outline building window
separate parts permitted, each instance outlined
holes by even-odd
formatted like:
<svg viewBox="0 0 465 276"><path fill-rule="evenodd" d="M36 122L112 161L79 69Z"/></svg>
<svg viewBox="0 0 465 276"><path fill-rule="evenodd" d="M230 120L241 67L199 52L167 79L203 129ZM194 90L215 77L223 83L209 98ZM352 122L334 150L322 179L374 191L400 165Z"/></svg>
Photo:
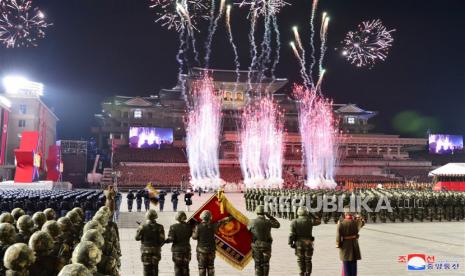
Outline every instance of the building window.
<svg viewBox="0 0 465 276"><path fill-rule="evenodd" d="M134 118L142 118L142 111L140 110L135 110L134 113Z"/></svg>
<svg viewBox="0 0 465 276"><path fill-rule="evenodd" d="M124 112L123 114L123 118L128 118L129 117L129 113L128 112Z"/></svg>
<svg viewBox="0 0 465 276"><path fill-rule="evenodd" d="M26 121L24 120L19 120L18 123L18 127L22 127L21 128L26 126Z"/></svg>
<svg viewBox="0 0 465 276"><path fill-rule="evenodd" d="M355 124L355 118L353 117L348 117L347 121L349 125L350 124Z"/></svg>
<svg viewBox="0 0 465 276"><path fill-rule="evenodd" d="M148 112L148 118L151 119L153 118L153 113L152 112Z"/></svg>
<svg viewBox="0 0 465 276"><path fill-rule="evenodd" d="M27 112L27 106L24 104L20 104L19 106L19 110L20 114L26 114Z"/></svg>

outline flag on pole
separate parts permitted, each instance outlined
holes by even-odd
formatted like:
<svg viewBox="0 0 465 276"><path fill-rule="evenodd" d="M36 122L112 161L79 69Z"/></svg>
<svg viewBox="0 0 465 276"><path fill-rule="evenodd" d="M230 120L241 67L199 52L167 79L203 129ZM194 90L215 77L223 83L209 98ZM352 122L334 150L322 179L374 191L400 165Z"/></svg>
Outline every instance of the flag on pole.
<svg viewBox="0 0 465 276"><path fill-rule="evenodd" d="M247 228L248 220L240 211L238 211L226 197L222 191L220 191L208 199L192 216L189 221L193 226L201 222L200 215L204 210L209 210L212 215L212 222L216 222L229 216L234 217L231 221L221 226L215 234L216 250L216 254L226 261L230 265L239 270L245 268L250 261L252 256L252 250L251 246L252 236Z"/></svg>

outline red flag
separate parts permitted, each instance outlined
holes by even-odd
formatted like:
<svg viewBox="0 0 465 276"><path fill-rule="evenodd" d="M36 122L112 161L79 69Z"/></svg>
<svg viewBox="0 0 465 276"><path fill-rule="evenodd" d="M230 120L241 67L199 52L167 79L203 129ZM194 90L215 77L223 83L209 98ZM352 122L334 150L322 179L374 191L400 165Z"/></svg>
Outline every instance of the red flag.
<svg viewBox="0 0 465 276"><path fill-rule="evenodd" d="M201 208L197 210L189 220L189 223L196 225L201 222L200 215L202 211L209 210L212 215L212 222L216 222L229 216L233 216L233 220L221 226L215 236L217 254L221 257L228 263L239 270L241 270L248 264L251 259L252 249L251 247L252 237L251 233L247 230L248 218L246 217L235 208L222 192L215 194L207 200Z"/></svg>

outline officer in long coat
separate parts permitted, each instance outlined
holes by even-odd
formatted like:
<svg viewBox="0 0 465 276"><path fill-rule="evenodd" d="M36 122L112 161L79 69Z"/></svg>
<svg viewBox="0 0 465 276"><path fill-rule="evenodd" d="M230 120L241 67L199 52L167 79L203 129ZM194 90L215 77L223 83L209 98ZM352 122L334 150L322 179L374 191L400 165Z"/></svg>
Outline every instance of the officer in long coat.
<svg viewBox="0 0 465 276"><path fill-rule="evenodd" d="M361 253L358 242L360 229L364 226L365 223L362 217L358 216L359 215L355 216L350 212L349 208L344 208L344 219L338 222L337 228L336 239L336 246L339 250L340 259L343 263L344 276L357 276L357 261L361 259Z"/></svg>

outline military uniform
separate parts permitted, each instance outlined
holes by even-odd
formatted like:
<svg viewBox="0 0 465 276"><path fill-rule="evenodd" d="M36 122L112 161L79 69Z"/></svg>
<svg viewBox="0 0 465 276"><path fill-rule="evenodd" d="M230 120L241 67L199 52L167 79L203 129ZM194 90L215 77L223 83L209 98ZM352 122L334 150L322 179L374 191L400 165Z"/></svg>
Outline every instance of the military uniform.
<svg viewBox="0 0 465 276"><path fill-rule="evenodd" d="M357 261L361 259L361 254L358 242L359 235L359 231L364 225L364 221L359 218L354 219L352 215L346 213L344 220L338 223L337 229L336 240L336 246L340 249L339 251L340 259L343 263L344 271L344 276L353 276L357 275Z"/></svg>
<svg viewBox="0 0 465 276"><path fill-rule="evenodd" d="M35 257L33 251L25 244L21 243L17 243L10 246L6 251L3 260L4 265L7 270L6 275L10 276L14 276L29 275L29 267L35 262Z"/></svg>
<svg viewBox="0 0 465 276"><path fill-rule="evenodd" d="M192 226L184 221L187 219L185 212L181 211L176 214L176 219L178 223L171 225L168 233L168 237L165 243L172 243L171 252L172 250L172 258L174 265L175 276L185 276L189 275L189 263L191 259L191 254L190 239L192 235Z"/></svg>
<svg viewBox="0 0 465 276"><path fill-rule="evenodd" d="M127 193L127 199L128 211L131 212L132 212L133 201L134 199L134 195L132 191L129 191L128 195Z"/></svg>
<svg viewBox="0 0 465 276"><path fill-rule="evenodd" d="M36 257L35 262L31 266L30 271L30 275L39 276L44 276L57 275L60 270L61 270L60 263L57 257L52 255L53 243L53 238L46 232L42 231L38 231L31 236L29 243L29 247L33 250Z"/></svg>
<svg viewBox="0 0 465 276"><path fill-rule="evenodd" d="M321 224L320 219L316 218L311 218L307 211L305 207L300 207L298 211L298 218L293 220L291 223L291 229L289 239L289 243L292 248L295 248L295 255L297 256L297 260L301 276L307 276L311 275L312 269L313 244L314 240L312 233L313 226Z"/></svg>
<svg viewBox="0 0 465 276"><path fill-rule="evenodd" d="M214 263L215 259L216 247L214 236L218 229L221 225L228 222L231 218L226 218L215 223L211 223L212 217L210 211L204 210L200 216L202 222L196 226L192 235L193 239L197 240L197 246L196 250L199 270L199 275L202 276L207 276L205 275L214 276L215 274Z"/></svg>
<svg viewBox="0 0 465 276"><path fill-rule="evenodd" d="M6 270L3 263L3 259L6 251L11 245L15 243L16 238L16 234L14 226L8 223L0 223L0 275L5 275Z"/></svg>
<svg viewBox="0 0 465 276"><path fill-rule="evenodd" d="M255 264L255 276L267 276L269 273L269 262L271 257L272 245L271 228L280 228L280 223L273 217L267 214L265 214L263 205L258 205L256 211L258 217L250 221L248 225L248 229L252 234L252 244L253 256ZM268 219L264 217L267 215Z"/></svg>
<svg viewBox="0 0 465 276"><path fill-rule="evenodd" d="M146 217L147 221L138 227L136 238L137 241L141 241L141 249L142 257L141 257L144 268L144 276L153 276L158 275L158 264L161 258L161 248L164 243L165 239L164 227L160 224L156 223L157 215L156 211L152 209L146 213Z"/></svg>

